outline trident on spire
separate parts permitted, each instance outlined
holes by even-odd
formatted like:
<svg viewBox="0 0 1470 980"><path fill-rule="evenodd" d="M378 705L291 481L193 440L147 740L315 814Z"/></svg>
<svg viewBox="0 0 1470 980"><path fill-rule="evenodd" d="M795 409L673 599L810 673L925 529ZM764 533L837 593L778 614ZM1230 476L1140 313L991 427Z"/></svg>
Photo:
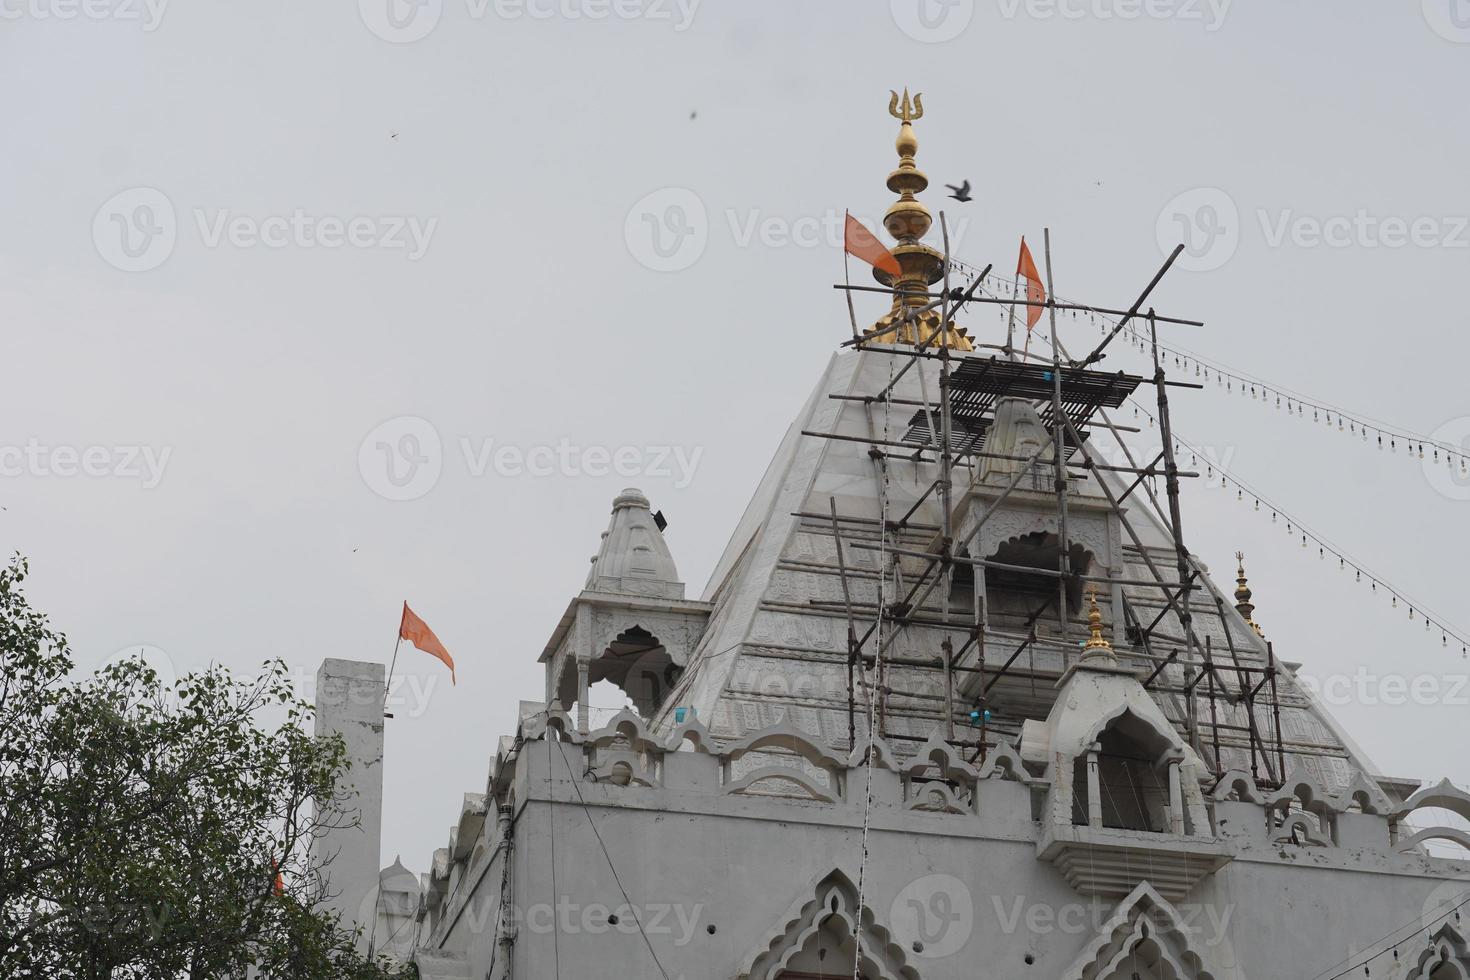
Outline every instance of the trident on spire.
<svg viewBox="0 0 1470 980"><path fill-rule="evenodd" d="M903 94L901 104L899 93L891 90L890 114L895 118L906 123L918 120L923 118L924 112L922 101L922 94L914 95L911 100L907 87Z"/></svg>

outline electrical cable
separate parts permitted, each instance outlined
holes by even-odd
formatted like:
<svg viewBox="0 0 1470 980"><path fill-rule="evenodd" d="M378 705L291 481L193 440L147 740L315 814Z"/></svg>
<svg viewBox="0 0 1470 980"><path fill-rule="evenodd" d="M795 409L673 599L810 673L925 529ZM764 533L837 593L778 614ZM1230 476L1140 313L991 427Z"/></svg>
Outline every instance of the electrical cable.
<svg viewBox="0 0 1470 980"><path fill-rule="evenodd" d="M626 889L623 884L605 843L598 829L578 784L578 780L571 767L560 738L554 740L568 771L569 781L575 793L621 894L633 920L659 971L664 980L671 980L639 918L637 909L633 904Z"/></svg>

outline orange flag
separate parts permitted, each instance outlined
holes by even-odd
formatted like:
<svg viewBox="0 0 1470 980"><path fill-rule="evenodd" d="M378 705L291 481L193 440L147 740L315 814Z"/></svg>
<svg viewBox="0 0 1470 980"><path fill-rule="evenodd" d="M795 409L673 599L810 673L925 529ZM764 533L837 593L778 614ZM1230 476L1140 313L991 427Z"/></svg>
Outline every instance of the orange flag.
<svg viewBox="0 0 1470 980"><path fill-rule="evenodd" d="M427 624L410 609L405 600L400 628L400 638L407 641L420 650L442 661L451 671L452 683L457 684L454 661L444 646Z"/></svg>
<svg viewBox="0 0 1470 980"><path fill-rule="evenodd" d="M859 258L876 268L896 277L901 274L901 268L896 258L863 224L848 213L846 217L844 248L847 253Z"/></svg>
<svg viewBox="0 0 1470 980"><path fill-rule="evenodd" d="M1042 317L1043 305L1046 301L1046 294L1036 265L1023 235L1018 262L1017 276L1027 279L1027 328L1029 332Z"/></svg>

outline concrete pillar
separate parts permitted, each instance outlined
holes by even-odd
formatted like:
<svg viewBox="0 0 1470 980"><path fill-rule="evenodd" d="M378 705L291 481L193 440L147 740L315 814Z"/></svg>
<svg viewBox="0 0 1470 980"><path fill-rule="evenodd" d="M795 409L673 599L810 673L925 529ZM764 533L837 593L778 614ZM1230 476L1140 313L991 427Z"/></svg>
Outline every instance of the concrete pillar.
<svg viewBox="0 0 1470 980"><path fill-rule="evenodd" d="M1099 762L1100 744L1095 743L1088 749L1087 757L1088 813L1088 826L1100 829L1103 825Z"/></svg>
<svg viewBox="0 0 1470 980"><path fill-rule="evenodd" d="M361 948L366 949L372 927L379 874L383 787L383 706L385 671L383 664L325 659L316 676L316 706L315 733L318 737L335 734L342 736L350 766L338 791L342 798L332 810L318 814L319 821L339 828L322 834L310 845L319 903L336 914L343 927L349 930L364 926Z"/></svg>
<svg viewBox="0 0 1470 980"><path fill-rule="evenodd" d="M512 833L512 823L513 811L511 806L505 804L497 809L498 836L503 852L501 856L502 866L502 876L500 900L500 922L497 938L500 948L500 958L505 967L501 977L511 977L517 929L514 916L505 914L505 910L514 908L512 863L514 844Z"/></svg>
<svg viewBox="0 0 1470 980"><path fill-rule="evenodd" d="M578 716L577 721L579 733L586 735L589 730L590 715L588 702L589 692L589 680L590 664L579 660L577 664L578 678Z"/></svg>
<svg viewBox="0 0 1470 980"><path fill-rule="evenodd" d="M1184 808L1180 768L1181 762L1176 759L1168 762L1167 770L1168 774L1169 807L1171 831L1177 835L1183 835L1185 831Z"/></svg>

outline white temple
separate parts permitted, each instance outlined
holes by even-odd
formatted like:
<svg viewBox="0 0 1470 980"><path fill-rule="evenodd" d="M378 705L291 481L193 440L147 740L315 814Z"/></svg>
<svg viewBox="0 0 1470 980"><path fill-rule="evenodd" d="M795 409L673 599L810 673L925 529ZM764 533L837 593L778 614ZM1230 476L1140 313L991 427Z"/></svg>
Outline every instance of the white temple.
<svg viewBox="0 0 1470 980"><path fill-rule="evenodd" d="M904 100L888 227L904 274L878 278L895 292L893 313L826 365L773 459L700 598L689 598L646 498L635 489L618 495L593 566L541 652L546 688L521 704L519 729L487 747L488 781L465 797L453 831L418 879L397 862L380 873L376 841L329 866L337 907L375 949L418 962L422 978L597 978L957 980L984 977L1048 980L1326 980L1333 975L1470 979L1469 862L1435 856L1425 845L1436 838L1470 846L1458 829L1409 830L1414 811L1442 807L1470 819L1470 795L1447 784L1425 787L1382 774L1304 688L1256 627L1243 568L1233 597L1178 542L1167 504L1124 467L1109 469L1089 447L1106 434L1106 411L1146 380L1019 358L982 349L932 304L944 257L920 241L929 226L912 125L923 109ZM378 827L383 726L330 693L320 702L323 727L348 733L366 826ZM617 684L637 707L591 729L586 692L601 680ZM382 683L381 668L327 661L322 691Z"/></svg>

